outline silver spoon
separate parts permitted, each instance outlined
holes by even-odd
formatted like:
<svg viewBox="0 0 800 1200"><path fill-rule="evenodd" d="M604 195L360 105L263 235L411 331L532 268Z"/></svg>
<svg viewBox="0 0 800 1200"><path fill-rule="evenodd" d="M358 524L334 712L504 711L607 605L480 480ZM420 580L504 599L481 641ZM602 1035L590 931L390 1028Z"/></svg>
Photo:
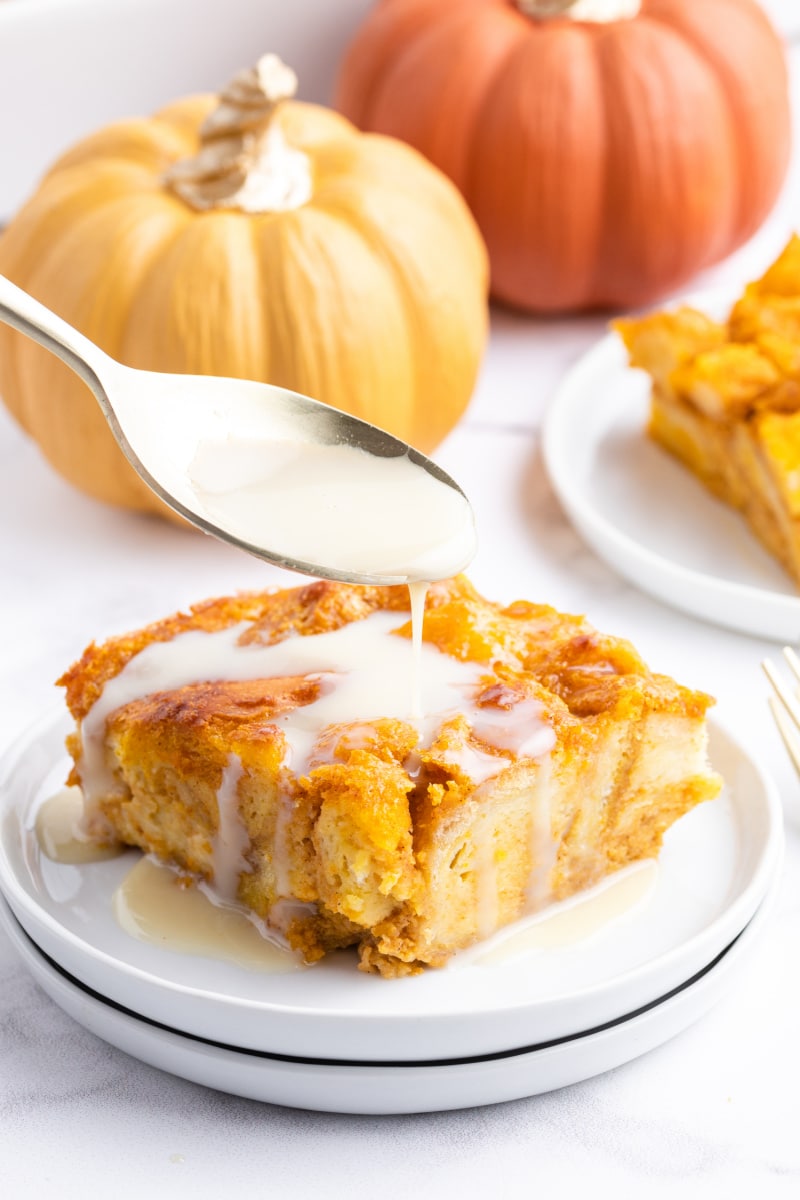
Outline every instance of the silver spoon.
<svg viewBox="0 0 800 1200"><path fill-rule="evenodd" d="M0 319L58 356L85 382L95 396L119 446L137 473L162 501L201 530L282 567L319 577L360 584L428 582L460 572L472 560L476 547L474 517L467 498L452 478L425 456L378 427L302 395L263 383L216 377L158 373L125 367L23 290L0 275ZM277 446L283 459L282 478L292 497L290 505L266 479L268 505L258 489L259 471L269 477L271 455ZM232 486L212 484L211 493L196 480L209 466L233 478ZM277 529L290 507L290 528ZM344 537L343 522L351 525Z"/></svg>

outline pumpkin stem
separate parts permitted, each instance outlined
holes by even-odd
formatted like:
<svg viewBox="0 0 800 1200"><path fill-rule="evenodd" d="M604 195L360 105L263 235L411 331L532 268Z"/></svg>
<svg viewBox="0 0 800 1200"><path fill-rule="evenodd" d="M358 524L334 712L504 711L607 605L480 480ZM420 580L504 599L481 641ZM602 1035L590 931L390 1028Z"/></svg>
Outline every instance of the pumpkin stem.
<svg viewBox="0 0 800 1200"><path fill-rule="evenodd" d="M641 8L641 0L515 0L520 12L529 17L539 19L562 17L579 22L603 23L632 18L638 15Z"/></svg>
<svg viewBox="0 0 800 1200"><path fill-rule="evenodd" d="M218 106L207 117L199 129L200 149L195 156L175 162L164 174L164 183L193 208L200 210L223 208L252 213L282 211L296 208L307 202L312 193L311 167L307 155L287 145L276 115L281 105L295 95L298 77L274 54L262 56L254 68L240 72L220 94Z"/></svg>

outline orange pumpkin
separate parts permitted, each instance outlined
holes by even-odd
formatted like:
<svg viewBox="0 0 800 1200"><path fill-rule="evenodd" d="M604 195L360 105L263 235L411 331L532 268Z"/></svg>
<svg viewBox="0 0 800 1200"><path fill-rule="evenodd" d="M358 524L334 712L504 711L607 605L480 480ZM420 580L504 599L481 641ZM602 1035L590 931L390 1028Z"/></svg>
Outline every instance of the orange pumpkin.
<svg viewBox="0 0 800 1200"><path fill-rule="evenodd" d="M754 0L379 0L345 57L338 82L337 107L363 129L391 134L412 144L449 175L467 199L490 248L493 294L502 300L537 312L647 303L728 254L756 230L772 206L786 170L790 147L790 118L786 69L781 42Z"/></svg>

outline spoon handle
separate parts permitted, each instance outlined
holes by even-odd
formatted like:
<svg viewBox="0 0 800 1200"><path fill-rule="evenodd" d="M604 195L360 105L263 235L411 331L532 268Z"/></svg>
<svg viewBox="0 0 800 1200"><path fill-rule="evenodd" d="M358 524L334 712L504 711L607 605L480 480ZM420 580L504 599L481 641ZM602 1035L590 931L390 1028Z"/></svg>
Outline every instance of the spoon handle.
<svg viewBox="0 0 800 1200"><path fill-rule="evenodd" d="M63 360L90 388L103 403L107 398L101 381L101 374L114 362L103 351L73 327L4 276L0 275L0 320L25 335Z"/></svg>

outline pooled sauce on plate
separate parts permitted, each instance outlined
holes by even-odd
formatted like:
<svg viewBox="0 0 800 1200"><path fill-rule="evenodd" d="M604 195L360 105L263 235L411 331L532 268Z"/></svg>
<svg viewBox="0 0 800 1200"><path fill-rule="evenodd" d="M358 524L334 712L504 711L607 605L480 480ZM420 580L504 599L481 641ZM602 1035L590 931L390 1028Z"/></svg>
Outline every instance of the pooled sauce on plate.
<svg viewBox="0 0 800 1200"><path fill-rule="evenodd" d="M242 907L220 903L217 897L204 887L181 877L171 868L145 856L127 874L113 896L114 913L121 928L132 936L168 950L226 960L247 969L272 973L282 973L301 969L305 966L296 956L267 937Z"/></svg>
<svg viewBox="0 0 800 1200"><path fill-rule="evenodd" d="M183 882L172 868L145 856L127 875L113 896L114 911L121 928L133 936L169 950L224 959L246 969L276 973L303 969L306 965L290 951L278 945L241 906L221 904L211 889ZM496 934L487 944L474 947L455 955L450 966L496 966L516 959L536 950L570 947L604 930L639 907L652 893L658 877L658 864L652 859L629 866L584 892L512 924Z"/></svg>
<svg viewBox="0 0 800 1200"><path fill-rule="evenodd" d="M277 935L240 904L222 895L220 890L182 876L173 868L145 855L127 873L112 896L113 911L121 928L129 935L169 951L219 959L256 972L283 973L305 969L305 963L277 940ZM466 966L491 967L507 963L539 950L571 947L610 928L645 903L652 893L658 878L658 862L649 860L631 864L583 892L515 922L496 933L488 942L471 947L455 955L448 969ZM80 790L69 786L45 800L36 814L35 831L42 853L59 864L84 865L119 856L126 846L97 847L80 836L79 826L82 804ZM305 907L287 898L279 905Z"/></svg>
<svg viewBox="0 0 800 1200"><path fill-rule="evenodd" d="M571 946L592 936L631 912L650 897L656 884L659 864L653 860L644 860L630 865L607 877L592 887L501 930L470 959L474 965L494 965L503 963L533 950Z"/></svg>
<svg viewBox="0 0 800 1200"><path fill-rule="evenodd" d="M126 849L120 844L101 845L90 839L82 832L82 823L84 804L82 793L78 787L70 786L63 788L45 801L36 813L35 830L39 845L45 855L54 862L65 864L79 864L106 860L117 857Z"/></svg>

